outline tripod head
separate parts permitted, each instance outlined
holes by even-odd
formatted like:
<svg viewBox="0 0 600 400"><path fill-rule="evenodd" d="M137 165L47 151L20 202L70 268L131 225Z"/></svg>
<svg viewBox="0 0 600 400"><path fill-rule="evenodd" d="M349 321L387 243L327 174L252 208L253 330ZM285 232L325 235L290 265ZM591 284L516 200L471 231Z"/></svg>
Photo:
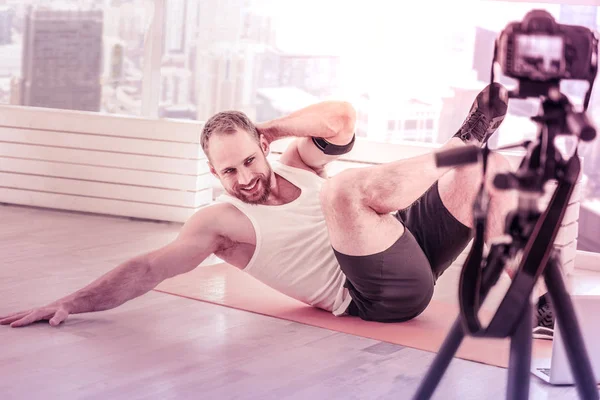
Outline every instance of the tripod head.
<svg viewBox="0 0 600 400"><path fill-rule="evenodd" d="M576 156L579 141L589 142L596 137L596 129L589 120L585 112L575 112L568 98L557 89L553 87L549 97L542 98L540 115L530 118L539 125L539 133L536 141L526 141L515 146L508 146L504 148L525 147L526 153L518 170L514 173L500 174L494 177L494 185L500 189L515 189L522 193L543 195L545 184L552 180L566 179L570 181L578 177L567 177L565 168L572 157Z"/></svg>
<svg viewBox="0 0 600 400"><path fill-rule="evenodd" d="M485 187L488 157L491 152L487 144L481 149L474 146L437 154L436 161L440 167L482 161L484 178L473 206L474 237L472 247L462 271L459 292L462 319L466 332L476 336L506 337L512 334L524 307L529 305L529 296L544 270L552 252L552 247L575 184L580 175L580 162L577 150L580 141L592 141L597 131L587 117L586 112L597 71L598 39L588 28L557 24L548 12L535 10L526 15L523 21L509 24L496 41L491 79L493 83L495 67L499 66L506 75L517 79L519 87L509 92L509 98L540 98L540 113L531 118L539 127L536 139L498 149L525 148L526 152L517 171L494 176L494 186L500 189L518 191L519 200L518 207L507 216L505 231L510 241L493 245L484 260L484 242L489 200ZM505 264L519 252L523 252L523 258L505 297L489 325L484 329L478 317L480 299L499 279ZM567 96L560 92L561 79L587 80L589 84L582 111L576 111ZM539 199L544 193L548 181L558 181L558 186L545 212L539 210ZM482 278L485 268L489 279L484 283Z"/></svg>

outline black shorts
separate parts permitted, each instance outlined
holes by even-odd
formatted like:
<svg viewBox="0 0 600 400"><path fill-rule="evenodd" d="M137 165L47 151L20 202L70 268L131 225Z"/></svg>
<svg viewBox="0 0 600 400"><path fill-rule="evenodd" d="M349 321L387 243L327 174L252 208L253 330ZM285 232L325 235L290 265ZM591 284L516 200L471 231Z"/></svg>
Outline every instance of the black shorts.
<svg viewBox="0 0 600 400"><path fill-rule="evenodd" d="M349 256L333 250L347 279L346 285L352 298L347 314L358 316L362 319L383 322L399 322L412 319L424 311L433 296L433 290L436 280L451 264L465 248L473 237L472 230L457 220L442 203L436 181L417 201L406 209L398 211L395 216L405 227L405 232L391 247L382 252L365 256Z"/></svg>

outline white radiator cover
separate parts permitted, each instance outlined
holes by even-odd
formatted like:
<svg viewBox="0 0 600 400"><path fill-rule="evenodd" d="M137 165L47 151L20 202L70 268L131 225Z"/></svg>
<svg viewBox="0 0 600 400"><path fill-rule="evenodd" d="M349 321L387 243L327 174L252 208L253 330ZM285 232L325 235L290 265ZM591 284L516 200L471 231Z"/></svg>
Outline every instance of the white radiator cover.
<svg viewBox="0 0 600 400"><path fill-rule="evenodd" d="M201 148L199 139L203 124L197 121L157 120L84 112L13 106L0 106L0 202L14 204L183 223L197 210L211 202L213 179L208 169L206 157Z"/></svg>

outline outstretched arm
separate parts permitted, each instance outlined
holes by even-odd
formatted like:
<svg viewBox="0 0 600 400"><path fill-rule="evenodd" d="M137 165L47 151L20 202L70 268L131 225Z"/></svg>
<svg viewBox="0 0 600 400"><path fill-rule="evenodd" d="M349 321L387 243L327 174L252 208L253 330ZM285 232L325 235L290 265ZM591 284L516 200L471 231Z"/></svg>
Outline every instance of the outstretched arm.
<svg viewBox="0 0 600 400"><path fill-rule="evenodd" d="M5 317L0 317L0 325L10 325L14 327L25 326L40 320L49 320L52 326L58 325L71 314L101 311L114 308L149 291L166 279L192 270L213 253L218 251L224 240L216 228L216 211L208 207L197 212L184 226L176 239L160 249L133 258L123 263L83 288L44 307L21 312Z"/></svg>

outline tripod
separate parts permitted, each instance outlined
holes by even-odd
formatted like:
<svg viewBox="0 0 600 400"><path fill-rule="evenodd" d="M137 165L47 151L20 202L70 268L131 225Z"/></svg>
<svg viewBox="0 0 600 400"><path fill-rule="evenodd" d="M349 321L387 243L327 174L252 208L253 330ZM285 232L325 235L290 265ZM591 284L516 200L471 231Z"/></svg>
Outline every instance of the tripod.
<svg viewBox="0 0 600 400"><path fill-rule="evenodd" d="M556 91L552 99L547 97L542 103L543 115L531 118L541 124L538 143L525 142L528 151L516 173L502 174L495 177L494 186L503 189L517 189L519 193L519 207L507 216L505 232L513 239L508 243L492 244L484 263L483 258L484 232L487 209L486 195L483 183L473 208L475 235L472 248L462 270L459 297L461 310L434 361L413 398L417 400L430 399L466 334L479 337L510 338L510 352L506 398L512 400L526 400L529 396L530 373L532 342L532 315L530 297L536 283L543 275L557 319L568 334L564 335L565 347L580 399L599 399L597 386L575 314L573 305L562 278L558 253L552 248L581 168L576 149L569 157L556 150L554 143L556 137L567 132L589 141L596 135L584 114L574 113L568 99ZM523 251L523 257L509 289L489 325L483 329L477 316L480 306L503 272L506 261ZM550 180L555 180L559 183L544 213L538 211L537 200L543 192L543 184ZM472 150L470 155L455 153L438 157L438 163L450 164L455 159L454 165L473 161ZM489 151L487 147L475 150L483 154L484 175Z"/></svg>

